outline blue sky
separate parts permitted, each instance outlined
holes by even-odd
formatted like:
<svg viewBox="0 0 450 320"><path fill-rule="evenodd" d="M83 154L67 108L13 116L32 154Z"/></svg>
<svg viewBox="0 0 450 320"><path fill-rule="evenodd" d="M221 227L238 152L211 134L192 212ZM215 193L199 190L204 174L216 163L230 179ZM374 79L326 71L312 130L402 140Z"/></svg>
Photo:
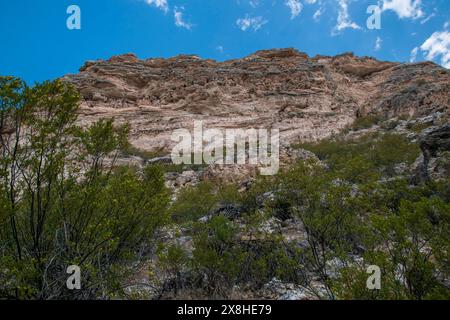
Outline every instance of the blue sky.
<svg viewBox="0 0 450 320"><path fill-rule="evenodd" d="M220 60L243 57L257 50L284 47L294 47L311 55L319 54L330 55L351 51L358 55L374 56L379 59L405 62L431 60L450 68L450 0L188 0L22 0L10 1L2 0L0 4L0 75L15 75L23 78L29 83L56 78L68 73L76 73L85 60L106 59L114 55L131 52L143 59L153 57L168 57L183 53ZM66 25L68 6L75 4L81 9L81 30L69 30ZM366 25L368 5L378 5L381 10L381 29L369 30Z"/></svg>

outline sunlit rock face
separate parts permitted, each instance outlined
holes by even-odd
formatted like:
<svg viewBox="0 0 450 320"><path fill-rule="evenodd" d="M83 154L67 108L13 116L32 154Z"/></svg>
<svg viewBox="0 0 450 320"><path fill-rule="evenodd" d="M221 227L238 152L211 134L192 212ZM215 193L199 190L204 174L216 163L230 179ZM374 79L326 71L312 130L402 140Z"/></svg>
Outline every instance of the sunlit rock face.
<svg viewBox="0 0 450 320"><path fill-rule="evenodd" d="M245 58L221 62L205 59L192 55L182 55L167 59L156 58L141 60L132 54L116 56L106 61L87 61L77 75L68 75L63 78L77 87L83 96L80 123L87 124L100 118L114 118L117 123L129 123L131 128L131 143L137 148L145 150L170 150L174 143L169 139L173 130L183 128L192 129L194 120L203 120L206 128L260 128L280 130L280 142L283 147L298 141L312 141L327 137L339 132L358 117L374 114L389 118L398 116L407 117L422 117L438 112L448 115L450 103L450 74L448 70L430 62L411 64L403 64L378 61L369 57L357 57L350 53L333 57L325 56L310 57L294 49L261 50Z"/></svg>

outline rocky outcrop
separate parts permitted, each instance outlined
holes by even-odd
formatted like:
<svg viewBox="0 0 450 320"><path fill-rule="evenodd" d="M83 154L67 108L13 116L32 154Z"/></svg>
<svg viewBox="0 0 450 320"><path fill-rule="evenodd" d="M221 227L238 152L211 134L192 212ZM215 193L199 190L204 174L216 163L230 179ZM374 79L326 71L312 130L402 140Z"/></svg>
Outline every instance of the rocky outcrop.
<svg viewBox="0 0 450 320"><path fill-rule="evenodd" d="M347 74L358 77L363 78L374 74L375 73L391 68L393 64L389 62L381 62L369 57L361 57L363 58L356 57L351 53L344 53L346 54L339 55L335 57L331 60L331 64L337 69L342 71Z"/></svg>
<svg viewBox="0 0 450 320"><path fill-rule="evenodd" d="M305 288L292 283L286 283L276 278L274 278L264 286L258 294L262 297L266 299L275 300L318 300L320 296L320 293L324 291L324 288L319 285L321 284L315 284L317 288L314 288L317 290L308 290Z"/></svg>
<svg viewBox="0 0 450 320"><path fill-rule="evenodd" d="M197 185L203 178L203 171L186 170L182 172L170 172L165 175L166 185L169 188L175 191L181 188Z"/></svg>
<svg viewBox="0 0 450 320"><path fill-rule="evenodd" d="M444 152L450 150L450 123L440 127L433 127L426 130L423 134L420 140L420 146L424 153L425 159L428 160L433 157L436 157L439 152Z"/></svg>
<svg viewBox="0 0 450 320"><path fill-rule="evenodd" d="M258 51L244 58L220 62L191 55L180 55L169 59L155 58L141 60L132 54L116 56L108 60L87 61L78 74L65 76L63 80L75 84L82 96L82 101L79 120L81 125L87 125L101 118L114 118L116 124L130 124L130 142L135 149L169 155L175 143L170 138L175 129L187 129L192 133L194 121L202 119L204 129L255 128L280 129L280 154L281 168L297 160L318 160L313 153L292 148L293 144L320 140L337 134L350 125L356 118L370 115L385 119L394 119L389 124L408 135L412 134L407 125L421 127L420 123L414 124L415 119L431 119L431 124L448 122L450 105L450 71L430 62L403 64L379 61L369 57L356 57L351 52L336 56L310 56L291 48ZM240 183L251 180L259 170L251 165L210 165L197 172L187 168L181 172L168 174L166 180L169 187L175 190L182 187L196 184L203 179ZM420 180L445 174L445 166L427 153L423 160L427 167L417 164ZM148 163L165 164L172 162L169 156L141 160L134 158L120 159L122 163L144 164ZM367 130L377 131L384 130L378 126ZM361 130L351 135L365 134Z"/></svg>
<svg viewBox="0 0 450 320"><path fill-rule="evenodd" d="M318 140L332 135L342 130L358 116L377 114L388 117L401 116L413 117L429 115L436 112L448 113L450 94L450 75L448 70L430 62L411 64L403 64L379 61L368 57L357 57L350 53L334 57L322 56L311 57L294 49L261 50L245 58L220 62L191 55L182 55L167 59L157 58L142 60L131 54L116 56L108 60L88 61L80 70L79 74L65 76L64 80L73 84L79 89L83 97L80 120L81 124L87 124L100 118L113 117L117 123L129 123L131 130L131 143L137 148L147 150L170 150L174 143L169 139L173 130L183 128L192 130L193 120L203 120L206 128L280 128L281 144L285 146L293 142Z"/></svg>
<svg viewBox="0 0 450 320"><path fill-rule="evenodd" d="M427 129L422 133L419 141L422 152L422 154L416 162L415 165L415 173L416 171L415 180L416 182L425 181L431 179L437 180L438 179L448 179L450 176L450 123L439 127L432 127Z"/></svg>
<svg viewBox="0 0 450 320"><path fill-rule="evenodd" d="M241 207L235 204L229 203L219 203L215 209L210 212L207 216L200 218L201 219L198 221L205 222L209 221L212 218L219 215L226 217L228 219L233 220L239 218L244 211L244 208Z"/></svg>
<svg viewBox="0 0 450 320"><path fill-rule="evenodd" d="M421 63L397 65L386 72L384 81L377 87L377 90L373 97L373 101L365 106L370 114L379 114L386 118L392 118L398 116L408 117L411 118L428 116L437 112L443 112L448 114L450 103L450 71L439 66L431 62L423 62Z"/></svg>

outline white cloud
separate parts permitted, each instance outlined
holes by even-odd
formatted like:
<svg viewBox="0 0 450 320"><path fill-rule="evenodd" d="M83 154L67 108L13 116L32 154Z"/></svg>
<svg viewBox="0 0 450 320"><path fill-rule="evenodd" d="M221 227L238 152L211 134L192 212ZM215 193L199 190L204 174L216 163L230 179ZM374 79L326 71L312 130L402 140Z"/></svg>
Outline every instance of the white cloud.
<svg viewBox="0 0 450 320"><path fill-rule="evenodd" d="M416 61L419 48L420 47L416 47L411 51L410 56L410 62L412 63Z"/></svg>
<svg viewBox="0 0 450 320"><path fill-rule="evenodd" d="M383 11L390 10L394 11L401 19L405 18L409 18L416 19L422 17L424 13L421 8L421 0L383 0L383 4L382 9Z"/></svg>
<svg viewBox="0 0 450 320"><path fill-rule="evenodd" d="M184 21L183 16L183 12L181 11L185 9L182 7L179 8L175 7L174 12L175 25L178 27L184 28L190 30L192 26L190 23Z"/></svg>
<svg viewBox="0 0 450 320"><path fill-rule="evenodd" d="M323 8L320 8L314 13L313 18L316 22L317 21L319 20L321 15L322 15L323 11Z"/></svg>
<svg viewBox="0 0 450 320"><path fill-rule="evenodd" d="M309 0L309 3L307 0L306 3L313 4L317 2L318 3L319 7L315 12L313 16L313 18L317 23L320 19L320 18L324 12L325 11L325 7L322 1L318 1L318 2L315 0Z"/></svg>
<svg viewBox="0 0 450 320"><path fill-rule="evenodd" d="M252 17L246 16L245 18L241 18L236 21L237 26L243 31L245 31L250 28L251 28L255 31L259 30L263 25L267 23L267 20L265 20L260 16L256 17Z"/></svg>
<svg viewBox="0 0 450 320"><path fill-rule="evenodd" d="M435 17L435 13L430 14L428 17L427 17L419 22L422 24L425 24L426 23L434 17Z"/></svg>
<svg viewBox="0 0 450 320"><path fill-rule="evenodd" d="M333 33L339 32L346 29L350 28L351 29L361 29L361 27L351 20L351 18L348 9L348 4L349 0L338 0L339 6L339 12L337 21L337 25L336 25Z"/></svg>
<svg viewBox="0 0 450 320"><path fill-rule="evenodd" d="M251 7L256 8L260 5L260 1L258 0L250 0L249 3Z"/></svg>
<svg viewBox="0 0 450 320"><path fill-rule="evenodd" d="M381 49L382 45L382 39L379 37L377 37L375 44L375 50L378 51Z"/></svg>
<svg viewBox="0 0 450 320"><path fill-rule="evenodd" d="M216 50L220 52L220 53L224 53L224 49L223 46L220 45L216 47Z"/></svg>
<svg viewBox="0 0 450 320"><path fill-rule="evenodd" d="M448 29L450 26L450 20L445 22L443 27L444 29Z"/></svg>
<svg viewBox="0 0 450 320"><path fill-rule="evenodd" d="M439 59L441 65L446 68L450 69L450 31L442 31L440 32L435 32L420 46L420 50L424 52L425 58L428 60L432 60Z"/></svg>
<svg viewBox="0 0 450 320"><path fill-rule="evenodd" d="M169 6L167 0L145 0L147 4L154 6L160 9L166 13L168 12L169 8Z"/></svg>
<svg viewBox="0 0 450 320"><path fill-rule="evenodd" d="M285 3L286 6L288 6L291 12L291 19L293 19L299 15L303 8L303 7L302 3L298 0L287 0Z"/></svg>

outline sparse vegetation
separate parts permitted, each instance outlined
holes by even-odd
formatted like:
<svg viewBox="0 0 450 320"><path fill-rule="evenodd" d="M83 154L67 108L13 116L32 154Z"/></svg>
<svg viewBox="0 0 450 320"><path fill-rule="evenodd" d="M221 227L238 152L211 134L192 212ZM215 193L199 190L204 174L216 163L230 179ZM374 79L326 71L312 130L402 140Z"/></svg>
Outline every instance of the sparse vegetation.
<svg viewBox="0 0 450 320"><path fill-rule="evenodd" d="M413 124L409 126L408 125L408 129L416 133L419 133L428 128L432 126L432 124L424 123L415 123L417 124Z"/></svg>
<svg viewBox="0 0 450 320"><path fill-rule="evenodd" d="M132 145L128 143L121 149L121 154L126 157L129 156L134 156L142 158L144 160L150 160L154 158L166 156L167 154L164 149L149 151L137 148Z"/></svg>
<svg viewBox="0 0 450 320"><path fill-rule="evenodd" d="M415 187L409 186L408 181L390 170L400 163L410 164L418 154L418 147L400 135L385 134L381 135L370 135L351 142L327 140L302 146L317 153L327 166L310 163L299 163L275 177L259 179L248 192L234 200L235 205L247 208L238 221L231 221L220 215L208 222L196 224L194 233L193 279L209 279L201 282L192 281L184 284L184 288L220 298L230 297L235 286L257 291L274 277L304 288L317 297L329 299L449 299L450 293L442 280L449 277L448 263L450 210L449 182L435 182ZM295 242L286 241L280 232L270 232L259 227L272 217L283 219L293 219L303 227L306 242L300 246ZM378 265L383 273L383 285L381 290L367 290L366 285L367 276L366 267L373 264ZM274 197L263 200L269 192ZM323 286L317 287L317 278ZM202 193L200 189L190 191Z"/></svg>
<svg viewBox="0 0 450 320"><path fill-rule="evenodd" d="M420 149L417 144L409 142L404 136L389 133L387 134L370 134L353 141L346 141L341 138L323 140L318 143L308 143L297 145L296 147L308 150L316 154L321 160L325 160L331 167L331 169L339 171L343 174L345 178L351 181L363 181L370 177L376 177L380 174L386 173L390 176L394 176L396 167L402 164L409 166L417 158L420 153Z"/></svg>
<svg viewBox="0 0 450 320"><path fill-rule="evenodd" d="M450 299L450 291L446 282L450 277L450 183L446 180L409 185L409 168L420 152L419 147L403 136L390 133L367 134L351 141L341 137L295 146L314 152L321 161L303 161L286 168L276 176L258 177L245 191L234 185L217 185L212 181L205 181L172 194L165 188L164 173L187 168L169 165L147 166L141 170L114 165L118 156L128 154L148 159L157 156L131 148L127 141L128 127L116 127L112 120L101 120L86 128L75 126L79 97L73 88L58 81L40 84L30 88L17 78L0 78L0 241L0 298L33 299L103 299L127 297L123 289L129 279L147 259L155 259L157 269L150 268L149 273L163 281L158 297L236 298L236 290L257 293L274 278L304 289L312 297L323 299ZM75 264L83 268L82 290L71 292L65 286L67 266ZM370 265L378 265L383 273L381 290L368 290L366 268ZM357 122L355 128L367 128L381 120L364 118ZM230 208L238 213L228 216L217 208Z"/></svg>
<svg viewBox="0 0 450 320"><path fill-rule="evenodd" d="M357 118L354 122L350 127L350 129L355 130L359 130L371 128L373 126L378 124L384 120L386 120L384 118L378 115L370 115L366 116Z"/></svg>

